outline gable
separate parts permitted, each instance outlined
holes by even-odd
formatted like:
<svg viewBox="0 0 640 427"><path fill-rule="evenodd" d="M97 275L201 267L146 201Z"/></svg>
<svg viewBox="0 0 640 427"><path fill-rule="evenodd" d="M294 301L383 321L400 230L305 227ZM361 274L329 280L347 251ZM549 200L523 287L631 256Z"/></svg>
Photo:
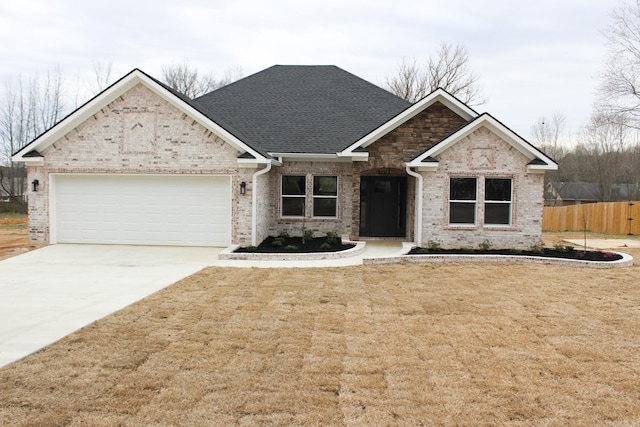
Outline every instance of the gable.
<svg viewBox="0 0 640 427"><path fill-rule="evenodd" d="M224 168L236 168L238 163L237 159L241 153L195 120L142 84L137 84L66 134L56 140L42 151L44 165L64 169L89 167L95 170L109 171L151 168L169 170L188 170L197 164L200 170L210 170Z"/></svg>
<svg viewBox="0 0 640 427"><path fill-rule="evenodd" d="M465 124L466 120L439 101L434 103L410 119L366 147L370 158L394 157L392 161L383 161L382 164L394 164L398 166L403 163L409 161L447 136Z"/></svg>
<svg viewBox="0 0 640 427"><path fill-rule="evenodd" d="M354 160L366 160L367 154L364 149L392 131L421 113L436 103L441 103L465 121L469 121L477 116L476 112L465 104L444 90L439 88L386 122L382 123L376 128L362 137L357 141L337 154L341 157L350 157Z"/></svg>
<svg viewBox="0 0 640 427"><path fill-rule="evenodd" d="M527 170L530 172L543 172L547 170L557 170L557 165L553 160L487 113L483 113L474 120L469 122L464 126L442 140L406 164L409 167L415 167L421 170L435 170L438 166L438 159L440 155L463 141L469 141L468 137L474 134L480 129L484 129L494 135L510 147L516 150L527 159Z"/></svg>
<svg viewBox="0 0 640 427"><path fill-rule="evenodd" d="M138 85L143 86L184 114L241 152L248 152L256 159L256 163L265 163L270 162L264 155L237 138L231 134L196 108L195 104L139 70L135 69L69 115L13 155L13 161L22 162L35 165L42 164L43 160L41 156L33 155L43 151L95 115L100 113L102 109L122 96ZM140 116L140 120L145 120Z"/></svg>

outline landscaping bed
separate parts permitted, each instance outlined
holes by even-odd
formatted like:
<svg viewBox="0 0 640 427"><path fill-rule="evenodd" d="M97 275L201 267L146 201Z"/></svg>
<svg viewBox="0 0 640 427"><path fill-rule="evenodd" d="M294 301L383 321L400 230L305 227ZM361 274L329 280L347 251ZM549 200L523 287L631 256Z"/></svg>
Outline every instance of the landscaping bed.
<svg viewBox="0 0 640 427"><path fill-rule="evenodd" d="M343 243L341 238L331 233L326 236L313 238L293 237L282 235L276 237L270 236L257 246L253 247L239 247L233 252L238 253L307 253L330 252L338 252L347 250L355 247L354 243Z"/></svg>
<svg viewBox="0 0 640 427"><path fill-rule="evenodd" d="M607 251L599 251L567 249L563 249L543 248L538 250L490 249L486 250L476 249L438 249L415 247L406 255L481 255L498 255L521 256L529 256L555 258L575 260L609 262L621 260L623 257L619 253Z"/></svg>

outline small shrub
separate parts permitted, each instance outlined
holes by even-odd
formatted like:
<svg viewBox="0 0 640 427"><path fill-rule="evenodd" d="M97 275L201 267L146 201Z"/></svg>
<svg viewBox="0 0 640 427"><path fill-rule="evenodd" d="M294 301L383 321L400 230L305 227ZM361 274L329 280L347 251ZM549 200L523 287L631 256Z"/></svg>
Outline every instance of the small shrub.
<svg viewBox="0 0 640 427"><path fill-rule="evenodd" d="M556 251L563 252L571 252L574 248L573 246L567 245L561 242L558 242L554 243L554 248Z"/></svg>
<svg viewBox="0 0 640 427"><path fill-rule="evenodd" d="M326 237L326 243L328 243L330 245L334 245L338 243L338 238L339 240L338 234L334 232L327 232Z"/></svg>
<svg viewBox="0 0 640 427"><path fill-rule="evenodd" d="M308 240L312 240L314 231L311 229L303 229L302 243L305 244Z"/></svg>
<svg viewBox="0 0 640 427"><path fill-rule="evenodd" d="M327 250L331 249L331 244L325 241L325 242L320 245L319 248L321 250Z"/></svg>
<svg viewBox="0 0 640 427"><path fill-rule="evenodd" d="M493 246L493 245L490 240L486 239L478 245L479 249L482 251L489 251Z"/></svg>
<svg viewBox="0 0 640 427"><path fill-rule="evenodd" d="M282 239L286 240L290 239L290 234L286 231L281 231L278 237L282 238Z"/></svg>
<svg viewBox="0 0 640 427"><path fill-rule="evenodd" d="M280 237L276 237L272 242L272 246L279 247L283 246L285 241L286 240Z"/></svg>
<svg viewBox="0 0 640 427"><path fill-rule="evenodd" d="M257 246L256 246L250 245L252 246L248 246L245 248L247 252L255 252L257 250Z"/></svg>
<svg viewBox="0 0 640 427"><path fill-rule="evenodd" d="M296 251L298 248L298 246L294 245L287 245L284 249L287 251Z"/></svg>
<svg viewBox="0 0 640 427"><path fill-rule="evenodd" d="M429 240L427 243L427 249L430 251L437 251L441 249L441 244L439 241Z"/></svg>
<svg viewBox="0 0 640 427"><path fill-rule="evenodd" d="M430 252L431 250L427 248L423 248L421 247L416 249L416 252L420 254L426 254Z"/></svg>
<svg viewBox="0 0 640 427"><path fill-rule="evenodd" d="M513 249L509 249L509 253L516 255L518 255L522 254L522 250L518 249L511 248Z"/></svg>
<svg viewBox="0 0 640 427"><path fill-rule="evenodd" d="M541 241L538 242L530 246L529 250L534 253L538 253L539 254L544 252L544 243Z"/></svg>

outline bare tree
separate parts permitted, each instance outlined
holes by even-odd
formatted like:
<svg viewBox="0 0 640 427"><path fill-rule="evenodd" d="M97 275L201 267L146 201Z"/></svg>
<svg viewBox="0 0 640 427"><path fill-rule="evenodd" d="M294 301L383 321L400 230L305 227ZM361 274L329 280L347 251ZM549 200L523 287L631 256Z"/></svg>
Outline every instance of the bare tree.
<svg viewBox="0 0 640 427"><path fill-rule="evenodd" d="M26 81L21 78L6 81L3 90L0 107L0 163L7 166L3 171L4 179L0 179L0 184L3 188L12 198L19 200L25 185L25 176L24 165L11 162L11 156L25 145L58 122L66 112L63 89L63 76L58 68L41 76L37 75Z"/></svg>
<svg viewBox="0 0 640 427"><path fill-rule="evenodd" d="M622 122L629 126L640 127L640 0L626 0L619 2L612 14L613 22L604 34L608 42L608 53L599 89L599 109L606 114L616 117L627 117L631 119Z"/></svg>
<svg viewBox="0 0 640 427"><path fill-rule="evenodd" d="M542 115L532 127L531 132L533 141L536 146L559 163L560 167L554 171L547 171L545 174L545 200L550 204L555 205L565 181L570 181L567 177L561 163L567 153L560 140L565 128L566 120L566 116L560 112L556 112L548 119Z"/></svg>
<svg viewBox="0 0 640 427"><path fill-rule="evenodd" d="M93 96L101 92L109 86L112 82L112 62L104 64L100 61L93 61L93 67L95 80L92 85Z"/></svg>
<svg viewBox="0 0 640 427"><path fill-rule="evenodd" d="M531 131L533 141L536 146L556 160L560 160L564 156L565 150L560 140L564 132L566 123L566 116L560 112L555 112L549 120L543 116L539 118L537 122L532 126Z"/></svg>
<svg viewBox="0 0 640 427"><path fill-rule="evenodd" d="M213 73L201 74L197 68L190 66L186 61L182 64L175 64L162 68L162 81L173 89L192 99L205 94L211 91L226 85L236 80L242 76L242 69L239 67L232 68L227 70L223 78L217 79Z"/></svg>
<svg viewBox="0 0 640 427"><path fill-rule="evenodd" d="M620 117L613 117L596 113L592 117L588 125L583 128L580 134L580 147L587 155L583 157L586 161L584 166L586 172L592 176L594 181L598 183L599 191L599 197L601 201L611 201L613 197L614 185L625 180L621 172L625 152L625 148L629 130Z"/></svg>
<svg viewBox="0 0 640 427"><path fill-rule="evenodd" d="M411 102L415 102L438 88L444 89L468 105L480 105L485 102L478 84L479 76L470 69L468 52L465 46L461 44L453 45L442 41L435 53L429 56L424 66L419 66L415 59L410 61L403 60L399 66L397 74L391 77L387 77L384 86L393 93Z"/></svg>

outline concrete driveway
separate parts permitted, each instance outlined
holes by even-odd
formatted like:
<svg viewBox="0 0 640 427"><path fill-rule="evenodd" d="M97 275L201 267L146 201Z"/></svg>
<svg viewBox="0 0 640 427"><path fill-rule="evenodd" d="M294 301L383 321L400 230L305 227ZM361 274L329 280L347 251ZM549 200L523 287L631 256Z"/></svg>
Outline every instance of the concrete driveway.
<svg viewBox="0 0 640 427"><path fill-rule="evenodd" d="M98 319L125 307L209 265L213 265L221 248L84 245L51 245L0 262L0 367L19 359Z"/></svg>

